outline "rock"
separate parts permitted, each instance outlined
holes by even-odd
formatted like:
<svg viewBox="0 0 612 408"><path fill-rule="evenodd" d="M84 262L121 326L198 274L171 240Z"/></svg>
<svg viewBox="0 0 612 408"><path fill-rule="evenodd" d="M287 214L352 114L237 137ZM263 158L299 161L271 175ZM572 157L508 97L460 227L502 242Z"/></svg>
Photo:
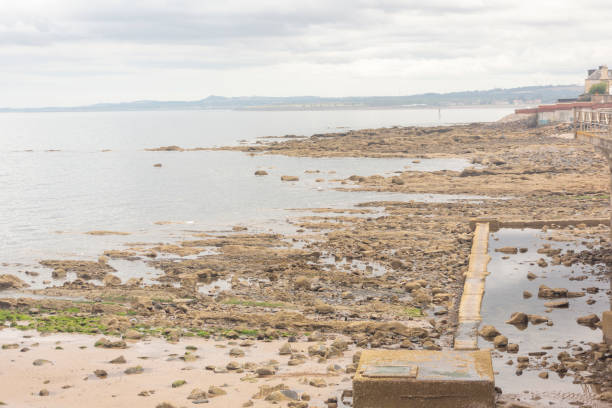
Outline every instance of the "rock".
<svg viewBox="0 0 612 408"><path fill-rule="evenodd" d="M397 177L393 177L391 180L392 183L398 185L403 185L404 183L404 182L401 178Z"/></svg>
<svg viewBox="0 0 612 408"><path fill-rule="evenodd" d="M498 335L493 339L493 343L496 348L501 348L506 347L508 343L508 339L507 337L502 335Z"/></svg>
<svg viewBox="0 0 612 408"><path fill-rule="evenodd" d="M94 345L95 347L106 348L114 348L123 349L127 348L125 341L121 340L115 341L111 341L105 338L100 338Z"/></svg>
<svg viewBox="0 0 612 408"><path fill-rule="evenodd" d="M2 274L4 275L0 275L0 290L11 289L18 289L28 287L29 285L19 278L15 276L7 274Z"/></svg>
<svg viewBox="0 0 612 408"><path fill-rule="evenodd" d="M612 391L606 391L600 394L599 393L598 399L604 401L612 401Z"/></svg>
<svg viewBox="0 0 612 408"><path fill-rule="evenodd" d="M121 285L121 279L116 276L111 274L108 274L104 277L103 282L105 286L117 286Z"/></svg>
<svg viewBox="0 0 612 408"><path fill-rule="evenodd" d="M242 349L238 348L233 348L229 351L229 355L233 357L241 357L245 356L245 352Z"/></svg>
<svg viewBox="0 0 612 408"><path fill-rule="evenodd" d="M568 291L567 293L567 297L570 298L574 298L581 297L585 296L585 292L572 292Z"/></svg>
<svg viewBox="0 0 612 408"><path fill-rule="evenodd" d="M494 326L490 325L484 325L479 331L479 335L480 335L485 338L490 339L500 335L500 333Z"/></svg>
<svg viewBox="0 0 612 408"><path fill-rule="evenodd" d="M529 280L533 280L537 278L537 275L533 274L535 273L529 272L528 271L527 278Z"/></svg>
<svg viewBox="0 0 612 408"><path fill-rule="evenodd" d="M295 176L291 176L283 175L285 176L281 176L281 181L288 181L286 182L295 181L299 181L299 177Z"/></svg>
<svg viewBox="0 0 612 408"><path fill-rule="evenodd" d="M39 396L49 396L49 391L46 389L41 389L39 392Z"/></svg>
<svg viewBox="0 0 612 408"><path fill-rule="evenodd" d="M294 288L297 290L301 289L310 290L311 288L311 280L304 276L299 276L295 279L294 284Z"/></svg>
<svg viewBox="0 0 612 408"><path fill-rule="evenodd" d="M599 317L595 314L591 314L586 316L578 317L577 319L577 323L581 325L593 326L600 321Z"/></svg>
<svg viewBox="0 0 612 408"><path fill-rule="evenodd" d="M36 359L33 363L34 366L41 366L47 364L52 364L51 361L43 359Z"/></svg>
<svg viewBox="0 0 612 408"><path fill-rule="evenodd" d="M432 302L432 298L427 292L425 289L418 289L412 293L412 297L415 302L421 305L427 305L431 303Z"/></svg>
<svg viewBox="0 0 612 408"><path fill-rule="evenodd" d="M553 308L568 308L569 306L569 301L567 300L554 300L556 301L552 301L544 303L545 308L546 307Z"/></svg>
<svg viewBox="0 0 612 408"><path fill-rule="evenodd" d="M548 372L541 372L538 374L539 378L546 379L550 378L549 377L549 376Z"/></svg>
<svg viewBox="0 0 612 408"><path fill-rule="evenodd" d="M99 369L98 369L94 371L94 375L99 378L105 378L109 375L108 374L105 370Z"/></svg>
<svg viewBox="0 0 612 408"><path fill-rule="evenodd" d="M516 254L518 253L518 249L515 247L501 247L503 248L499 248L495 249L495 252L499 252L507 254Z"/></svg>
<svg viewBox="0 0 612 408"><path fill-rule="evenodd" d="M110 361L109 363L114 364L125 364L126 362L126 360L124 356L120 356Z"/></svg>
<svg viewBox="0 0 612 408"><path fill-rule="evenodd" d="M139 366L133 366L135 367L131 367L125 370L124 373L130 375L136 374L140 374L144 372L144 371L143 367Z"/></svg>
<svg viewBox="0 0 612 408"><path fill-rule="evenodd" d="M227 392L221 388L216 386L210 386L208 392L210 398L228 394L227 393Z"/></svg>
<svg viewBox="0 0 612 408"><path fill-rule="evenodd" d="M191 392L187 399L194 400L199 400L206 399L208 396L206 391L199 388L194 388Z"/></svg>
<svg viewBox="0 0 612 408"><path fill-rule="evenodd" d="M509 353L517 353L519 350L519 345L514 343L508 343L507 348L506 346L506 351Z"/></svg>
<svg viewBox="0 0 612 408"><path fill-rule="evenodd" d="M254 175L259 176L265 176L269 174L266 171L262 170L258 170L256 171L255 171Z"/></svg>
<svg viewBox="0 0 612 408"><path fill-rule="evenodd" d="M542 258L541 258L537 261L537 265L543 268L548 266L548 263Z"/></svg>
<svg viewBox="0 0 612 408"><path fill-rule="evenodd" d="M564 288L550 288L545 285L540 285L538 292L538 297L547 299L562 298L567 298L568 290Z"/></svg>
<svg viewBox="0 0 612 408"><path fill-rule="evenodd" d="M124 337L125 339L134 340L138 340L142 339L143 335L142 333L136 330L132 329L129 329L125 332Z"/></svg>
<svg viewBox="0 0 612 408"><path fill-rule="evenodd" d="M232 371L238 370L241 368L239 363L235 361L231 361L226 365L226 369Z"/></svg>
<svg viewBox="0 0 612 408"><path fill-rule="evenodd" d="M335 310L333 306L327 304L321 303L320 303L315 306L315 311L320 314L331 314L335 312Z"/></svg>
<svg viewBox="0 0 612 408"><path fill-rule="evenodd" d="M2 346L2 350L16 349L19 348L19 344L15 343L11 343L13 344L3 344Z"/></svg>
<svg viewBox="0 0 612 408"><path fill-rule="evenodd" d="M64 269L60 268L53 270L51 276L52 274L52 278L57 279L65 279L67 275L67 273Z"/></svg>
<svg viewBox="0 0 612 408"><path fill-rule="evenodd" d="M421 288L421 286L419 282L414 281L412 282L408 282L404 285L404 289L408 292L412 292Z"/></svg>
<svg viewBox="0 0 612 408"><path fill-rule="evenodd" d="M324 379L320 378L314 378L309 381L309 385L314 386L312 387L322 388L327 386L327 384Z"/></svg>
<svg viewBox="0 0 612 408"><path fill-rule="evenodd" d="M177 388L182 386L186 384L187 382L184 380L176 380L171 384L172 388Z"/></svg>
<svg viewBox="0 0 612 408"><path fill-rule="evenodd" d="M275 369L272 367L268 367L263 367L259 368L255 371L256 375L260 377L264 377L271 376L275 374Z"/></svg>
<svg viewBox="0 0 612 408"><path fill-rule="evenodd" d="M521 312L516 312L511 315L511 318L505 323L509 324L523 326L527 325L528 321L528 317L525 313Z"/></svg>
<svg viewBox="0 0 612 408"><path fill-rule="evenodd" d="M523 298L526 299L531 298L532 296L532 294L528 291L524 290L526 291L523 291Z"/></svg>
<svg viewBox="0 0 612 408"><path fill-rule="evenodd" d="M177 408L174 405L168 402L163 402L161 403L156 405L156 408Z"/></svg>
<svg viewBox="0 0 612 408"><path fill-rule="evenodd" d="M291 346L289 343L285 343L280 349L279 351L279 355L288 355L292 354L292 351Z"/></svg>
<svg viewBox="0 0 612 408"><path fill-rule="evenodd" d="M548 322L550 320L549 319L543 316L530 314L528 317L530 323L535 325Z"/></svg>

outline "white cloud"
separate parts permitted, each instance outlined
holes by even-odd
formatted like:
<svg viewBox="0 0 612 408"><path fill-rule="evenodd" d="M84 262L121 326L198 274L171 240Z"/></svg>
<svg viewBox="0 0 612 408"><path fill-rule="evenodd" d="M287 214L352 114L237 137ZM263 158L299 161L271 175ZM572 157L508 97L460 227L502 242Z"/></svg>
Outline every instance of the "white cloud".
<svg viewBox="0 0 612 408"><path fill-rule="evenodd" d="M237 0L215 1L191 0L90 0L83 2L68 0L21 0L0 3L0 106L66 105L141 99L198 99L209 94L236 95L390 95L557 83L579 83L587 68L608 62L607 20L612 4L599 0L572 1L480 0L431 0L427 2L411 0L283 0Z"/></svg>

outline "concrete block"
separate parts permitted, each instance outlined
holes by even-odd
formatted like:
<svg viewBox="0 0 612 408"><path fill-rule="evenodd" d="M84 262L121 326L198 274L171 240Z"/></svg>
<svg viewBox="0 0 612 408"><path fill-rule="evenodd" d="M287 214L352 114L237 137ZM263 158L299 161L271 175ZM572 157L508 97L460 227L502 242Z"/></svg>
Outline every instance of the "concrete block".
<svg viewBox="0 0 612 408"><path fill-rule="evenodd" d="M363 350L353 383L353 408L493 408L495 403L494 377L490 352L486 350L472 351L380 350Z"/></svg>
<svg viewBox="0 0 612 408"><path fill-rule="evenodd" d="M602 326L603 338L605 342L609 345L612 345L612 311L604 311L602 315Z"/></svg>

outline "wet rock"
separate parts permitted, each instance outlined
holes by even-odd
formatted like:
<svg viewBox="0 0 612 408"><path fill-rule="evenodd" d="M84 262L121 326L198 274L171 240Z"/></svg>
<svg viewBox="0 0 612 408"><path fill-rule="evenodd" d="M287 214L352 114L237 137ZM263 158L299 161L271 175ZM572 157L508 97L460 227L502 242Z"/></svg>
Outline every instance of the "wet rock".
<svg viewBox="0 0 612 408"><path fill-rule="evenodd" d="M538 276L531 272L528 272L527 275L527 279L529 280L533 280L537 278Z"/></svg>
<svg viewBox="0 0 612 408"><path fill-rule="evenodd" d="M600 318L595 314L585 315L587 316L578 317L577 319L577 323L581 325L592 326L593 326L600 321Z"/></svg>
<svg viewBox="0 0 612 408"><path fill-rule="evenodd" d="M548 266L548 264L543 258L540 258L539 260L538 258L537 265L543 268Z"/></svg>
<svg viewBox="0 0 612 408"><path fill-rule="evenodd" d="M524 299L528 299L532 297L532 296L531 292L530 292L526 290L524 291L523 292L523 297Z"/></svg>
<svg viewBox="0 0 612 408"><path fill-rule="evenodd" d="M507 337L502 335L498 335L493 339L493 343L496 348L501 348L506 347L508 343L508 339Z"/></svg>
<svg viewBox="0 0 612 408"><path fill-rule="evenodd" d="M19 278L15 276L7 274L2 274L4 275L0 275L0 290L11 289L18 289L28 287L29 285Z"/></svg>
<svg viewBox="0 0 612 408"><path fill-rule="evenodd" d="M98 369L94 371L94 375L99 378L105 378L109 375L108 374L105 370L99 369Z"/></svg>
<svg viewBox="0 0 612 408"><path fill-rule="evenodd" d="M254 175L259 176L265 176L269 174L266 171L262 170L258 170L256 171L255 171Z"/></svg>
<svg viewBox="0 0 612 408"><path fill-rule="evenodd" d="M568 290L564 288L551 288L545 285L540 285L538 292L538 297L546 299L563 298L567 298Z"/></svg>
<svg viewBox="0 0 612 408"><path fill-rule="evenodd" d="M295 176L291 176L283 175L285 176L281 176L281 181L291 182L292 181L299 181L299 177Z"/></svg>
<svg viewBox="0 0 612 408"><path fill-rule="evenodd" d="M531 314L529 314L528 317L530 323L535 325L548 322L550 320L549 319L543 316Z"/></svg>
<svg viewBox="0 0 612 408"><path fill-rule="evenodd" d="M553 308L568 308L569 306L569 301L567 300L561 299L563 300L557 300L544 303L545 308L546 307Z"/></svg>
<svg viewBox="0 0 612 408"><path fill-rule="evenodd" d="M521 312L516 312L511 315L511 318L507 321L505 322L508 324L524 326L527 325L528 321L528 317L525 313Z"/></svg>
<svg viewBox="0 0 612 408"><path fill-rule="evenodd" d="M500 335L500 333L494 326L490 325L484 325L479 331L480 336L481 336L487 339L491 339L499 335Z"/></svg>
<svg viewBox="0 0 612 408"><path fill-rule="evenodd" d="M501 247L503 248L499 248L495 249L495 252L499 252L507 254L516 254L518 253L518 249L515 247Z"/></svg>

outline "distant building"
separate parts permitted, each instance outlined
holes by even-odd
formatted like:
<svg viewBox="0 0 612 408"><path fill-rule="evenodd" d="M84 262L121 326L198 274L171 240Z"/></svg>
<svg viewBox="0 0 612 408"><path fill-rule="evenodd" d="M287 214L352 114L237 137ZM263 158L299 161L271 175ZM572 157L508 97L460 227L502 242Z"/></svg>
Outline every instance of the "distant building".
<svg viewBox="0 0 612 408"><path fill-rule="evenodd" d="M588 75L585 82L584 94L589 94L593 86L602 83L606 85L605 94L610 95L612 88L611 86L612 82L612 78L609 72L607 65L603 65L596 69L592 69L588 70Z"/></svg>

